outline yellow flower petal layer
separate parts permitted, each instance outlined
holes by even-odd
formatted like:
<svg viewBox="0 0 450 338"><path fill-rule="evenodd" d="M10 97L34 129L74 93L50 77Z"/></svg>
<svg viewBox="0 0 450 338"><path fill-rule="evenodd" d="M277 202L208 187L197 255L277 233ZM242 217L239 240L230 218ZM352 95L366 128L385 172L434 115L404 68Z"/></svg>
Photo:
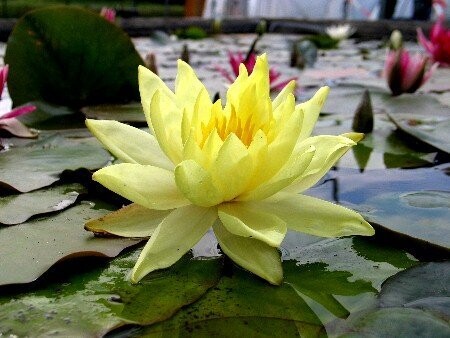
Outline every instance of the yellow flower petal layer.
<svg viewBox="0 0 450 338"><path fill-rule="evenodd" d="M172 209L190 204L188 200L184 198L176 186L173 172L153 166L125 163L104 167L93 174L93 179L114 192L144 207L152 209L163 210Z"/></svg>
<svg viewBox="0 0 450 338"><path fill-rule="evenodd" d="M174 101L175 101L175 95L165 84L158 76L148 69L142 66L138 66L138 78L141 101L144 112L146 116L150 116L150 104L154 94L157 90L162 91ZM151 124L149 128L152 128Z"/></svg>
<svg viewBox="0 0 450 338"><path fill-rule="evenodd" d="M280 285L282 282L283 274L280 254L277 249L268 245L263 242L256 239L242 237L234 235L225 228L220 222L216 222L213 227L215 234L224 253L229 257L237 264L260 277L275 285Z"/></svg>
<svg viewBox="0 0 450 338"><path fill-rule="evenodd" d="M113 155L124 162L150 165L170 170L174 170L174 165L161 150L155 137L149 133L125 124L116 121L106 120L98 120L86 119L86 125L92 133Z"/></svg>
<svg viewBox="0 0 450 338"><path fill-rule="evenodd" d="M89 220L85 225L85 229L101 235L108 234L124 237L150 237L161 222L171 211L165 210L154 210L143 207L137 204L131 204L116 211L97 219Z"/></svg>
<svg viewBox="0 0 450 338"><path fill-rule="evenodd" d="M296 145L295 153L299 152L301 153L307 148L313 146L315 149L315 153L308 167L300 177L283 191L295 192L297 193L302 192L311 187L319 181L330 169L352 146L357 144L351 139L342 135L338 136L326 135L319 135L321 136L310 137ZM362 134L353 133L357 136Z"/></svg>
<svg viewBox="0 0 450 338"><path fill-rule="evenodd" d="M247 185L250 179L252 172L252 162L247 148L238 138L235 134L231 134L225 141L219 151L216 159L213 163L209 171L211 173L214 184L219 190L222 196L222 200L227 201L239 195Z"/></svg>
<svg viewBox="0 0 450 338"><path fill-rule="evenodd" d="M178 164L182 159L181 121L182 119L181 114L173 99L162 91L158 90L154 93L150 106L150 111L147 120L152 127L161 149L174 164Z"/></svg>
<svg viewBox="0 0 450 338"><path fill-rule="evenodd" d="M180 208L173 211L161 222L144 248L139 257L132 271L131 280L135 283L142 279L146 275L155 270L168 267L177 261L192 247L197 243L217 219L217 210L214 208L203 208L192 205Z"/></svg>
<svg viewBox="0 0 450 338"><path fill-rule="evenodd" d="M217 205L223 201L222 194L214 184L211 174L200 166L198 163L193 160L187 160L179 164L175 169L175 178L178 188L185 197L194 204L199 206L206 207Z"/></svg>
<svg viewBox="0 0 450 338"><path fill-rule="evenodd" d="M271 196L288 186L304 173L304 172L310 164L315 152L314 146L312 146L304 152L291 157L282 169L273 177L269 180L263 183L256 188L239 196L236 200L240 201L261 200Z"/></svg>
<svg viewBox="0 0 450 338"><path fill-rule="evenodd" d="M308 196L288 193L280 193L264 201L259 202L263 208L269 212L275 214L286 222L289 229L302 232L313 235L325 237L335 237L353 235L359 235L370 236L374 234L374 230L369 223L365 221L361 215L354 211L332 203Z"/></svg>
<svg viewBox="0 0 450 338"><path fill-rule="evenodd" d="M301 131L299 136L299 140L303 140L310 136L313 129L316 123L322 108L325 102L329 92L329 87L321 87L315 94L311 99L306 102L300 104L296 106L296 110L302 112L303 118L302 126Z"/></svg>
<svg viewBox="0 0 450 338"><path fill-rule="evenodd" d="M219 217L226 229L234 235L245 237L254 238L274 247L278 247L284 238L287 230L285 222L273 214L267 212L256 203L244 203L224 203L219 205L218 212Z"/></svg>

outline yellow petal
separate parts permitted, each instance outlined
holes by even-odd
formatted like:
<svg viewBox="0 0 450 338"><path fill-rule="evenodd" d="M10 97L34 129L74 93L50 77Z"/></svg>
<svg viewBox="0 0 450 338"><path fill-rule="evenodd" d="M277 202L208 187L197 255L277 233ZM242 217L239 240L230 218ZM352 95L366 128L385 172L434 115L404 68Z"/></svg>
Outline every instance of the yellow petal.
<svg viewBox="0 0 450 338"><path fill-rule="evenodd" d="M218 213L220 219L227 230L233 234L239 236L251 238L254 238L263 242L270 246L279 247L287 231L286 224L283 220L273 214L267 212L256 203L244 203L224 203L219 206Z"/></svg>
<svg viewBox="0 0 450 338"><path fill-rule="evenodd" d="M232 259L235 263L262 278L275 285L280 285L282 282L283 274L280 255L277 249L268 245L261 241L254 239L234 235L227 230L220 222L216 222L213 226L214 232L217 238L221 248L226 255Z"/></svg>
<svg viewBox="0 0 450 338"><path fill-rule="evenodd" d="M193 160L187 160L180 163L175 169L175 178L177 186L184 196L193 204L204 207L208 207L216 205L223 201L222 196L219 190L214 184L210 173L201 167L198 163Z"/></svg>
<svg viewBox="0 0 450 338"><path fill-rule="evenodd" d="M309 188L318 182L330 169L352 146L356 145L355 141L343 136L321 135L319 136L311 137L298 144L294 152L302 151L310 146L314 146L316 150L310 164L303 174L292 184L284 190L291 192L302 192Z"/></svg>
<svg viewBox="0 0 450 338"><path fill-rule="evenodd" d="M152 209L163 210L172 209L190 204L190 203L181 193L176 186L173 172L160 168L148 165L144 165L125 163L104 167L93 174L93 179L114 192L144 207Z"/></svg>
<svg viewBox="0 0 450 338"><path fill-rule="evenodd" d="M136 204L131 204L116 211L97 219L89 220L85 225L85 229L101 235L108 234L124 237L150 237L161 222L170 212L169 210L155 210L146 208Z"/></svg>
<svg viewBox="0 0 450 338"><path fill-rule="evenodd" d="M169 267L177 261L190 249L197 243L217 219L217 210L214 208L203 208L191 205L173 211L161 222L144 248L139 257L132 271L131 280L135 283L142 279L146 275L151 272L158 269Z"/></svg>
<svg viewBox="0 0 450 338"><path fill-rule="evenodd" d="M276 215L285 221L289 229L302 232L313 235L325 237L335 237L353 235L359 235L370 236L374 234L374 231L370 224L363 219L363 217L354 211L332 203L308 196L288 193L280 193L268 199L260 202L262 208Z"/></svg>
<svg viewBox="0 0 450 338"><path fill-rule="evenodd" d="M257 56L256 60L255 65L252 72L249 77L249 80L251 83L256 85L256 93L258 97L262 97L266 95L269 95L270 91L269 72L269 66L267 56L266 54L261 54L263 55Z"/></svg>
<svg viewBox="0 0 450 338"><path fill-rule="evenodd" d="M297 81L293 80L288 83L276 97L273 101L272 104L272 109L275 110L279 105L285 101L290 94L293 94L294 90L295 90L296 82Z"/></svg>
<svg viewBox="0 0 450 338"><path fill-rule="evenodd" d="M158 90L163 91L167 95L172 98L173 101L175 101L175 95L165 84L158 76L148 69L142 66L138 66L138 76L139 88L143 109L147 117L150 115L150 103L153 96L157 89Z"/></svg>
<svg viewBox="0 0 450 338"><path fill-rule="evenodd" d="M222 199L226 201L230 200L240 194L247 185L250 178L251 171L247 169L251 168L251 159L248 150L235 134L230 134L223 144L219 151L216 159L209 170L210 174L211 173L214 184L220 191L222 195Z"/></svg>
<svg viewBox="0 0 450 338"><path fill-rule="evenodd" d="M247 190L252 190L274 176L286 163L290 157L297 141L301 126L300 122L301 120L301 116L299 112L293 112L291 116L283 129L272 143L269 143L267 150L267 156L264 162L258 164L259 170L255 171L254 175L250 184Z"/></svg>
<svg viewBox="0 0 450 338"><path fill-rule="evenodd" d="M175 82L175 92L177 105L181 108L186 107L193 107L199 99L200 108L210 111L212 103L209 97L206 89L204 85L202 84L189 64L181 60L178 60L178 69L177 76ZM199 95L202 91L203 95Z"/></svg>
<svg viewBox="0 0 450 338"><path fill-rule="evenodd" d="M116 121L106 120L96 120L86 119L86 125L95 137L116 157L124 162L151 165L169 170L173 170L175 166L171 162L161 150L154 136L146 132L128 125Z"/></svg>
<svg viewBox="0 0 450 338"><path fill-rule="evenodd" d="M303 118L302 128L299 136L299 140L302 140L310 136L312 131L319 116L321 110L324 104L329 92L329 87L321 87L316 93L309 101L300 104L296 106L296 110L301 111L304 117Z"/></svg>
<svg viewBox="0 0 450 338"><path fill-rule="evenodd" d="M182 159L181 123L182 119L179 110L169 97L157 89L151 101L150 113L149 118L157 140L162 150L174 164L178 164Z"/></svg>
<svg viewBox="0 0 450 338"><path fill-rule="evenodd" d="M309 149L301 153L293 155L281 170L269 180L263 183L254 189L239 196L236 200L243 201L262 200L278 192L288 186L304 173L304 172L310 164L315 153L315 149L312 145Z"/></svg>

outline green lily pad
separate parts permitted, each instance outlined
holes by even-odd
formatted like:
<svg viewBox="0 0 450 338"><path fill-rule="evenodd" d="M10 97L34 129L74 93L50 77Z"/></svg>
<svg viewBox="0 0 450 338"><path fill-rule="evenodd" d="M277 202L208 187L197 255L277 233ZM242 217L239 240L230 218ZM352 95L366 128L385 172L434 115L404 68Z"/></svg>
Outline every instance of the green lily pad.
<svg viewBox="0 0 450 338"><path fill-rule="evenodd" d="M338 336L341 338L366 337L380 338L389 337L400 337L417 338L428 337L445 338L450 335L450 329L447 322L423 311L407 308L389 308L385 309L379 309L372 311L363 313L351 318L347 323L345 329L339 330L346 332Z"/></svg>
<svg viewBox="0 0 450 338"><path fill-rule="evenodd" d="M123 122L146 123L145 115L143 114L142 105L139 103L129 103L131 104L117 105L102 105L85 107L81 110L87 118L105 120L114 120Z"/></svg>
<svg viewBox="0 0 450 338"><path fill-rule="evenodd" d="M429 110L433 112L432 116L428 113L424 114L389 114L389 116L394 122L398 128L418 139L434 147L447 153L450 153L450 137L448 132L450 129L450 116L438 116L433 110ZM450 108L449 113L450 115Z"/></svg>
<svg viewBox="0 0 450 338"><path fill-rule="evenodd" d="M244 335L252 330L254 336L277 336L280 331L294 337L298 335L316 337L325 336L324 326L338 318L344 318L362 306L369 306L374 303L376 291L380 289L384 280L407 267L413 266L418 263L403 251L382 246L362 238L323 239L289 231L281 248L283 255L284 284L278 288L272 286L226 261L224 274L219 283L198 301L191 306L181 310L169 320L144 328L127 330L119 334L129 337L151 337L159 335L182 336L219 336L228 325L233 325L233 335Z"/></svg>
<svg viewBox="0 0 450 338"><path fill-rule="evenodd" d="M275 333L266 331L271 328L277 328L281 325L287 327L282 331L293 332L298 332L294 323L303 323L318 330L322 328L322 323L303 299L297 296L295 291L287 284L277 287L270 286L266 283L254 277L240 269L233 269L231 276L222 276L216 287L212 289L197 302L179 312L169 320L146 328L139 332L138 336L174 335L185 336L194 331L197 336L218 335L226 324L233 323L243 324L233 328L233 334L239 335L248 331L248 325L255 329L254 335L262 334L271 335ZM269 326L265 327L257 324L258 321L264 323L268 320ZM217 326L213 327L209 321L214 321Z"/></svg>
<svg viewBox="0 0 450 338"><path fill-rule="evenodd" d="M23 192L27 192L41 188L50 185L59 179L58 175L65 170L74 170L79 168L96 169L100 168L106 164L110 159L110 155L103 149L98 141L93 138L85 139L73 139L65 138L58 134L53 135L35 142L28 143L25 147L13 148L5 152L0 153L0 191L8 189Z"/></svg>
<svg viewBox="0 0 450 338"><path fill-rule="evenodd" d="M380 307L404 307L420 309L432 312L436 315L450 322L450 262L431 262L401 272L386 281L378 298Z"/></svg>
<svg viewBox="0 0 450 338"><path fill-rule="evenodd" d="M22 194L12 195L0 197L0 224L11 225L22 223L34 215L49 213L65 209L74 203L77 199L80 193L86 192L85 191L82 185L76 184L64 185Z"/></svg>
<svg viewBox="0 0 450 338"><path fill-rule="evenodd" d="M46 285L43 289L25 293L16 294L12 297L0 297L0 332L18 336L46 336L67 337L90 336L94 337L103 336L106 332L124 325L133 324L145 325L163 320L171 316L179 309L195 301L216 284L222 267L221 259L199 260L190 260L188 256L172 267L142 279L139 284L133 285L126 278L127 273L133 266L138 256L139 249L114 260L104 269L98 269L76 274L57 282Z"/></svg>
<svg viewBox="0 0 450 338"><path fill-rule="evenodd" d="M33 113L20 116L19 120L28 126L42 130L49 130L86 127L83 119L76 115L77 110L64 106L56 105L41 101L30 102L37 108Z"/></svg>
<svg viewBox="0 0 450 338"><path fill-rule="evenodd" d="M54 215L40 217L18 225L0 228L0 245L2 252L0 259L0 285L28 283L35 280L56 263L69 257L84 256L100 256L113 257L119 254L123 249L140 242L132 239L118 239L94 238L91 233L84 230L83 226L88 219L100 217L111 211L91 205L88 201ZM20 261L20 268L17 267Z"/></svg>
<svg viewBox="0 0 450 338"><path fill-rule="evenodd" d="M139 99L137 76L137 67L143 62L129 37L116 25L105 20L96 13L75 7L57 6L29 12L19 20L9 38L4 62L9 64L8 88L15 106L32 101L46 101L54 104L78 108L89 105L117 102L125 102Z"/></svg>
<svg viewBox="0 0 450 338"><path fill-rule="evenodd" d="M401 194L393 193L381 194L373 197L365 202L366 205L370 206L371 210L363 213L368 220L394 231L413 238L419 239L446 249L450 249L450 229L449 225L450 213L450 208L448 204L450 200L450 194L442 191L435 191L429 190L427 191L409 192Z"/></svg>
<svg viewBox="0 0 450 338"><path fill-rule="evenodd" d="M450 263L446 262L436 263L432 262L405 270L392 277L385 282L378 297L376 309L354 314L340 328L340 332L349 332L339 337L367 336L374 337L398 336L411 337L448 337L450 333Z"/></svg>

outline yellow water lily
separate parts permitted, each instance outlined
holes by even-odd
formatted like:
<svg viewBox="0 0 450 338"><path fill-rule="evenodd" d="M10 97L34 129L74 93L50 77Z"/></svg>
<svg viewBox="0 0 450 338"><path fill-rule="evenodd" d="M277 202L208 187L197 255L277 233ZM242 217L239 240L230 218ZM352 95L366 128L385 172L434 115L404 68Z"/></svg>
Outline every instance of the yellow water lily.
<svg viewBox="0 0 450 338"><path fill-rule="evenodd" d="M318 182L340 157L361 138L363 134L351 133L336 136L326 135L310 136L329 89L323 86L309 101L296 105L293 93L295 82L291 81L272 102L270 97L269 67L266 55L258 56L253 72L249 76L244 65L240 66L239 76L229 88L224 107L220 100L212 102L207 91L188 64L178 60L178 72L173 93L159 77L144 67L139 67L139 83L142 105L151 133L114 121L87 120L86 125L111 153L123 162L103 168L93 175L93 179L134 203L100 219L88 221L86 229L98 233L108 233L128 237L150 237L131 273L131 282L137 282L150 272L171 266L196 244L208 230L212 227L223 252L237 264L274 284L282 283L282 265L278 249L288 229L325 237L353 235L373 235L373 229L357 212L322 200L299 194Z"/></svg>

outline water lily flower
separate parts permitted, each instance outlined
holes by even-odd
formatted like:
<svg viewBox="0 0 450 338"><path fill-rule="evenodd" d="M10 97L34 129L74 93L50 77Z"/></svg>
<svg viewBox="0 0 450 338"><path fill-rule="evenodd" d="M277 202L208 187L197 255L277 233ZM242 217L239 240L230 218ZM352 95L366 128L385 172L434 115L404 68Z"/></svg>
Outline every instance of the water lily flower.
<svg viewBox="0 0 450 338"><path fill-rule="evenodd" d="M238 77L240 64L244 64L247 70L248 74L252 73L255 66L257 56L255 52L250 52L249 56L247 60L243 53L239 52L235 53L231 52L228 52L229 60L230 65L232 70L232 74L227 70L221 67L215 67L231 84ZM274 68L270 68L269 71L270 91L281 91L289 82L293 80L297 81L297 77L292 77L286 80L278 81L281 75L281 73Z"/></svg>
<svg viewBox="0 0 450 338"><path fill-rule="evenodd" d="M446 67L450 66L450 30L445 28L443 22L445 18L441 15L431 29L429 39L426 38L421 28L417 28L418 40L420 43L431 56L434 62L439 62L439 65Z"/></svg>
<svg viewBox="0 0 450 338"><path fill-rule="evenodd" d="M8 65L4 65L6 66L0 67L0 97L3 92L7 79L8 74L9 70L9 66Z"/></svg>
<svg viewBox="0 0 450 338"><path fill-rule="evenodd" d="M385 62L384 72L389 88L394 96L404 93L413 93L423 85L429 79L436 68L439 65L436 63L427 70L428 58L423 56L419 53L412 55L406 50L402 48L398 50L388 50Z"/></svg>
<svg viewBox="0 0 450 338"><path fill-rule="evenodd" d="M293 93L295 81L291 81L272 102L270 95L269 68L266 55L257 58L253 72L249 75L246 66L241 63L236 81L228 88L225 107L220 100L213 103L206 89L189 65L179 59L175 91L171 91L159 77L144 67L139 66L139 83L142 105L151 133L115 121L86 120L88 128L122 163L107 166L94 173L93 179L134 203L102 218L87 222L86 229L98 233L106 233L128 237L150 237L131 273L131 282L137 282L150 272L171 266L196 244L212 226L221 250L237 264L275 285L282 283L282 265L278 249L288 229L325 237L374 234L372 227L356 212L320 199L299 194L318 182L342 155L362 138L362 134L350 133L337 136L328 135L310 136L329 89L321 88L309 101L296 105Z"/></svg>
<svg viewBox="0 0 450 338"><path fill-rule="evenodd" d="M16 108L4 114L0 114L0 129L6 130L15 136L22 137L36 137L38 133L31 131L16 118L23 115L33 112L37 108L33 105L25 105ZM9 70L9 65L4 65L6 66L0 67L0 98L2 94L6 84Z"/></svg>
<svg viewBox="0 0 450 338"><path fill-rule="evenodd" d="M114 23L116 18L116 12L113 8L107 7L102 7L101 12L100 10L100 15L108 21Z"/></svg>
<svg viewBox="0 0 450 338"><path fill-rule="evenodd" d="M356 29L352 26L349 24L342 24L338 25L332 25L326 28L325 30L327 35L333 39L338 41L347 39L348 38L353 34L355 33Z"/></svg>

